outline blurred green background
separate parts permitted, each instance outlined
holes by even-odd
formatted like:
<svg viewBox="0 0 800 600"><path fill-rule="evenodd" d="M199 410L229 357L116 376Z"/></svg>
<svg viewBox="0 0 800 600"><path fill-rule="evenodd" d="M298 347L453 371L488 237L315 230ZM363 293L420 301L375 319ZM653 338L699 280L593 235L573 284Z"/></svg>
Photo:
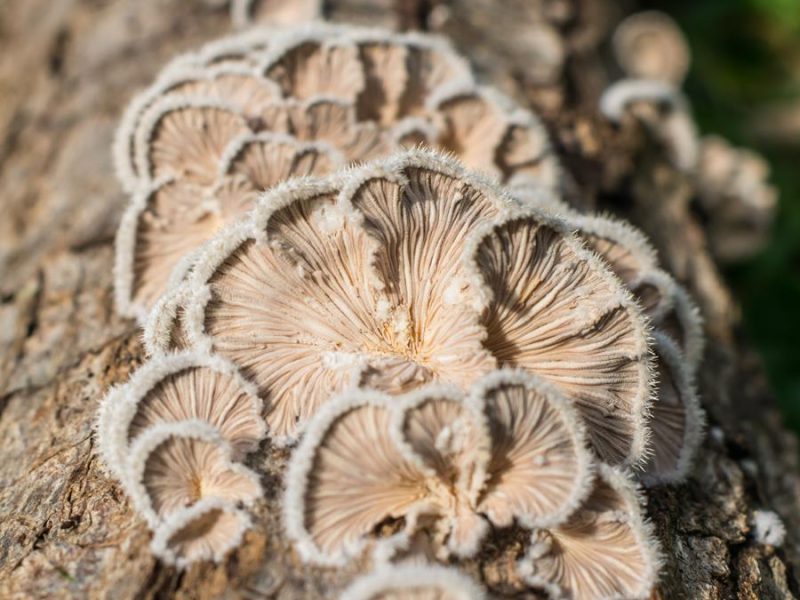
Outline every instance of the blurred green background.
<svg viewBox="0 0 800 600"><path fill-rule="evenodd" d="M788 424L800 432L800 0L663 0L645 2L645 7L662 10L677 20L689 39L694 59L686 89L702 133L717 132L736 144L752 147L768 159L772 168L772 182L780 189L779 207L771 241L759 254L746 262L726 269L726 275L741 303L746 334L760 352Z"/></svg>

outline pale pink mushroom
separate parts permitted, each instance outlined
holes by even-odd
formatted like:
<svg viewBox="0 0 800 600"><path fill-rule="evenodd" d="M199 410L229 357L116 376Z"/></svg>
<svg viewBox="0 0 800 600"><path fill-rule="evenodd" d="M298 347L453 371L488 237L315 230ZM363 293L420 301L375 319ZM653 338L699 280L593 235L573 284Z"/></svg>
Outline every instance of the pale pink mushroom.
<svg viewBox="0 0 800 600"><path fill-rule="evenodd" d="M218 429L200 420L154 424L138 436L131 448L122 482L137 509L153 527L178 510L190 506L204 498L217 497L231 502L249 504L262 495L258 475L233 460L232 447L220 434Z"/></svg>
<svg viewBox="0 0 800 600"><path fill-rule="evenodd" d="M234 458L239 459L256 448L265 435L266 429L263 419L262 404L253 387L239 376L232 364L219 357L212 357L189 351L149 361L137 371L127 383L109 392L101 403L97 424L98 445L104 462L109 470L120 479L125 477L131 444L148 429L161 423L173 423L197 419L212 425L231 446Z"/></svg>
<svg viewBox="0 0 800 600"><path fill-rule="evenodd" d="M651 527L642 514L641 502L631 481L621 471L601 465L593 491L581 507L564 523L558 526L534 531L527 555L518 564L519 573L533 587L545 590L552 599L591 600L644 600L651 597L661 564L660 550Z"/></svg>
<svg viewBox="0 0 800 600"><path fill-rule="evenodd" d="M220 562L227 553L241 543L244 534L251 524L248 515L232 503L215 497L201 499L191 506L176 510L162 523L156 527L151 545L152 552L165 563L183 569L195 562L209 560Z"/></svg>
<svg viewBox="0 0 800 600"><path fill-rule="evenodd" d="M515 522L530 527L561 523L583 501L591 478L591 460L576 413L554 389L523 372L499 371L479 382L465 400L458 389L432 385L402 397L390 397L374 391L351 392L326 406L317 416L292 459L288 473L284 513L286 528L304 559L325 564L340 564L358 555L371 543L377 553L388 554L418 529L425 529L438 556L473 556L491 525L503 528ZM379 540L373 534L378 526L389 521L401 521L405 527L391 537Z"/></svg>
<svg viewBox="0 0 800 600"><path fill-rule="evenodd" d="M276 436L292 439L302 424L332 394L356 383L400 394L431 380L465 386L498 365L518 366L549 380L578 405L590 423L595 448L608 460L637 462L643 455L647 435L644 419L651 384L645 322L628 293L597 257L585 250L564 224L545 213L521 208L494 186L467 173L451 161L426 151L415 151L322 180L297 182L275 189L248 221L222 233L196 261L187 282L173 293L186 299L184 319L191 343L213 349L232 360L270 402L268 421ZM154 316L148 327L148 340L169 340L170 320Z"/></svg>
<svg viewBox="0 0 800 600"><path fill-rule="evenodd" d="M618 25L613 35L612 44L616 60L628 77L659 80L680 87L689 69L691 57L688 42L676 22L665 13L658 11L643 11L629 16Z"/></svg>
<svg viewBox="0 0 800 600"><path fill-rule="evenodd" d="M385 565L366 575L360 577L342 593L339 600L484 600L486 596L481 587L455 568L436 565L406 563L395 565Z"/></svg>

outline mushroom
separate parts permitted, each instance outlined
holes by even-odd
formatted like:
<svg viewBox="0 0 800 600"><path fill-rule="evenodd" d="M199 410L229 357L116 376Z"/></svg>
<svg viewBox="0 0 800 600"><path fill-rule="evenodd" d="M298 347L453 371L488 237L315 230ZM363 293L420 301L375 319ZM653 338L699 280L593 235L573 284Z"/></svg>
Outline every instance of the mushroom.
<svg viewBox="0 0 800 600"><path fill-rule="evenodd" d="M670 338L659 332L654 332L654 349L657 358L658 394L652 406L649 424L651 432L651 443L650 454L642 476L646 484L679 482L686 478L701 440L705 421L705 417L694 388L693 377L682 353Z"/></svg>
<svg viewBox="0 0 800 600"><path fill-rule="evenodd" d="M231 19L235 28L244 28L253 24L282 26L291 25L313 20L321 17L322 9L322 0L232 0L231 5Z"/></svg>
<svg viewBox="0 0 800 600"><path fill-rule="evenodd" d="M678 348L682 355L684 364L692 378L696 373L703 356L705 341L703 330L703 321L699 309L689 294L683 287L676 285L673 290L671 303L666 312L653 317L653 324L656 330L667 336Z"/></svg>
<svg viewBox="0 0 800 600"><path fill-rule="evenodd" d="M690 110L688 102L681 92L670 84L658 80L648 79L623 79L613 84L606 89L600 99L600 111L612 122L621 123L626 115L631 116L644 125L647 130L664 149L667 157L674 167L685 172L691 172L696 168L699 156L698 134Z"/></svg>
<svg viewBox="0 0 800 600"><path fill-rule="evenodd" d="M373 572L359 578L341 594L340 600L484 600L486 596L484 590L463 573L452 567L426 564L405 563L396 565L383 565Z"/></svg>
<svg viewBox="0 0 800 600"><path fill-rule="evenodd" d="M215 497L201 499L190 507L181 508L170 514L168 518L156 527L151 545L151 551L165 563L183 569L197 561L212 560L219 563L227 552L240 544L244 534L251 524L250 519L247 514L232 503Z"/></svg>
<svg viewBox="0 0 800 600"><path fill-rule="evenodd" d="M257 475L239 463L232 462L233 450L216 428L197 419L170 423L160 423L145 430L133 443L122 482L137 509L151 526L156 526L177 510L193 504L204 498L215 497L235 503L250 504L261 495L261 487Z"/></svg>
<svg viewBox="0 0 800 600"><path fill-rule="evenodd" d="M646 11L632 14L619 24L613 35L612 42L615 58L628 77L664 81L679 88L689 69L691 59L689 45L684 35L675 21L663 12L657 11Z"/></svg>
<svg viewBox="0 0 800 600"><path fill-rule="evenodd" d="M768 183L769 166L761 156L747 149L734 148L725 140L717 136L706 136L701 141L700 160L696 175L697 195L700 207L709 221L708 232L712 252L721 260L732 263L752 256L766 243L775 214L778 199L776 189Z"/></svg>
<svg viewBox="0 0 800 600"><path fill-rule="evenodd" d="M188 351L148 361L125 385L114 389L102 400L96 428L99 449L105 465L117 478L124 479L131 445L146 430L161 423L174 423L189 420L202 420L217 429L222 437L231 445L234 459L239 460L256 448L265 435L261 401L252 385L242 379L232 364L223 359Z"/></svg>
<svg viewBox="0 0 800 600"><path fill-rule="evenodd" d="M357 556L371 543L375 553L385 555L407 542L418 527L428 531L437 556L474 556L490 525L503 528L515 522L527 527L547 526L563 522L586 496L591 478L591 457L585 447L583 430L576 413L565 399L543 381L519 371L497 371L476 383L466 399L458 389L434 384L398 398L372 391L351 391L325 406L317 415L290 462L283 516L286 528L303 559L322 564L341 564ZM389 539L376 540L374 534L380 524L397 519L405 525Z"/></svg>
<svg viewBox="0 0 800 600"><path fill-rule="evenodd" d="M290 182L267 193L251 218L222 232L197 258L185 283L171 293L182 297L188 340L198 348L212 349L233 361L271 403L267 419L276 438L291 441L305 422L332 394L357 384L398 394L432 381L466 386L498 365L520 367L553 383L578 406L591 426L589 432L597 452L609 461L638 463L644 456L647 432L644 422L651 383L646 323L632 298L608 268L573 236L569 226L546 212L519 205L492 184L464 170L450 159L419 149L323 179ZM148 340L169 340L172 329L170 320L154 315L148 324Z"/></svg>
<svg viewBox="0 0 800 600"><path fill-rule="evenodd" d="M387 155L406 146L421 144L453 151L472 166L511 184L550 187L558 185L558 167L544 131L536 118L498 94L475 86L467 64L440 40L416 34L393 35L385 32L319 25L279 33L266 30L245 40L234 38L201 51L201 56L177 59L127 111L115 143L116 167L125 188L135 193L122 222L117 249L115 297L120 311L143 322L162 292L184 276L186 262L180 260L218 228L246 212L256 194L282 180L312 174L323 174L341 166ZM481 132L491 130L492 139L485 139ZM481 114L479 121L471 122L471 114Z"/></svg>
<svg viewBox="0 0 800 600"><path fill-rule="evenodd" d="M518 571L528 584L535 588L545 590L552 599L570 598L574 600L650 599L661 565L660 551L651 526L643 517L636 488L623 472L600 464L594 490L582 506L564 523L556 527L534 531L527 554L518 564Z"/></svg>

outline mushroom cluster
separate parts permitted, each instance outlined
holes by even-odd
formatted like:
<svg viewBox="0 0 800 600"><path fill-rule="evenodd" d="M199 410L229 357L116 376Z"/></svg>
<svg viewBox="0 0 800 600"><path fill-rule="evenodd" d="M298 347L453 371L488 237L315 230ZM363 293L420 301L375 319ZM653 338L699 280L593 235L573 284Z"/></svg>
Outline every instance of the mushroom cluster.
<svg viewBox="0 0 800 600"><path fill-rule="evenodd" d="M660 143L672 165L689 176L698 208L708 222L708 236L712 252L722 262L734 262L748 258L761 249L766 241L776 211L777 195L775 188L768 183L769 167L763 158L749 149L735 148L727 141L715 135L700 137L692 118L689 103L680 89L688 72L691 58L689 46L680 28L670 17L657 11L646 11L629 16L616 29L613 40L614 54L626 77L612 84L603 94L600 104L601 111L612 121L619 124L628 119L635 119Z"/></svg>
<svg viewBox="0 0 800 600"><path fill-rule="evenodd" d="M285 31L251 30L171 61L152 86L135 98L124 115L115 140L114 157L119 179L133 198L119 229L116 262L116 299L120 311L143 322L153 305L173 280L180 279L188 263L180 260L250 208L259 192L289 178L325 174L343 166L390 154L405 147L423 144L454 153L465 165L482 170L510 185L557 186L557 164L539 120L498 93L476 85L467 64L440 39L411 34L396 35L378 31L318 24Z"/></svg>
<svg viewBox="0 0 800 600"><path fill-rule="evenodd" d="M256 456L263 442L288 449L282 515L286 532L303 560L330 566L367 556L378 570L345 593L353 597L481 597L475 585L453 573L453 590L422 589L444 571L419 561L476 561L495 532L517 527L529 541L515 571L520 584L561 598L647 597L656 580L660 556L632 477L648 485L679 481L688 474L704 423L693 381L703 351L699 313L686 292L659 266L655 252L640 232L615 219L578 213L560 201L559 167L540 121L491 89L477 86L467 64L439 39L323 25L281 30L253 29L173 60L151 87L130 103L113 148L119 177L132 197L117 237L116 292L119 310L141 322L150 359L125 383L104 397L96 426L102 460L154 531L152 551L178 568L203 559L219 560L251 526L248 507L261 496ZM421 575L416 589L394 591L411 564Z"/></svg>

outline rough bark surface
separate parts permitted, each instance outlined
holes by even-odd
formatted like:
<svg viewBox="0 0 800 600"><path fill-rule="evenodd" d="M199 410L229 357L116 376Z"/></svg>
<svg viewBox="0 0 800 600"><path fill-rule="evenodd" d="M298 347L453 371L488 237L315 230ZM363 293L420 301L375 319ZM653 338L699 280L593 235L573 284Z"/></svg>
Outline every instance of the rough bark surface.
<svg viewBox="0 0 800 600"><path fill-rule="evenodd" d="M91 429L98 403L108 386L125 380L145 356L135 324L116 315L112 300L113 233L125 200L112 174L110 147L116 120L135 90L149 83L169 56L231 31L227 5L220 0L20 0L0 3L0 598L252 597L309 598L332 596L351 575L304 568L282 534L277 512L284 456L265 448L251 460L262 470L267 493L256 509L257 525L223 565L199 565L182 574L159 564L150 554L148 528L135 515L117 484L105 475L95 455ZM703 232L691 213L692 185L667 165L656 147L635 127L612 128L597 115L596 98L613 74L606 59L608 32L623 11L604 0L405 0L333 0L325 5L328 18L400 28L422 28L445 33L475 64L484 78L538 111L546 121L573 182L574 201L627 216L652 236L665 266L692 290L705 315L708 343L700 383L710 431L688 484L651 492L648 508L667 555L659 598L788 598L800 594L800 471L796 438L782 427L757 359L739 339L736 305L708 253ZM749 528L753 509L776 510L789 530L786 543L778 549L758 544ZM489 551L466 567L491 586L513 562L515 545L505 538L502 553ZM509 585L494 592L513 594L518 590Z"/></svg>

